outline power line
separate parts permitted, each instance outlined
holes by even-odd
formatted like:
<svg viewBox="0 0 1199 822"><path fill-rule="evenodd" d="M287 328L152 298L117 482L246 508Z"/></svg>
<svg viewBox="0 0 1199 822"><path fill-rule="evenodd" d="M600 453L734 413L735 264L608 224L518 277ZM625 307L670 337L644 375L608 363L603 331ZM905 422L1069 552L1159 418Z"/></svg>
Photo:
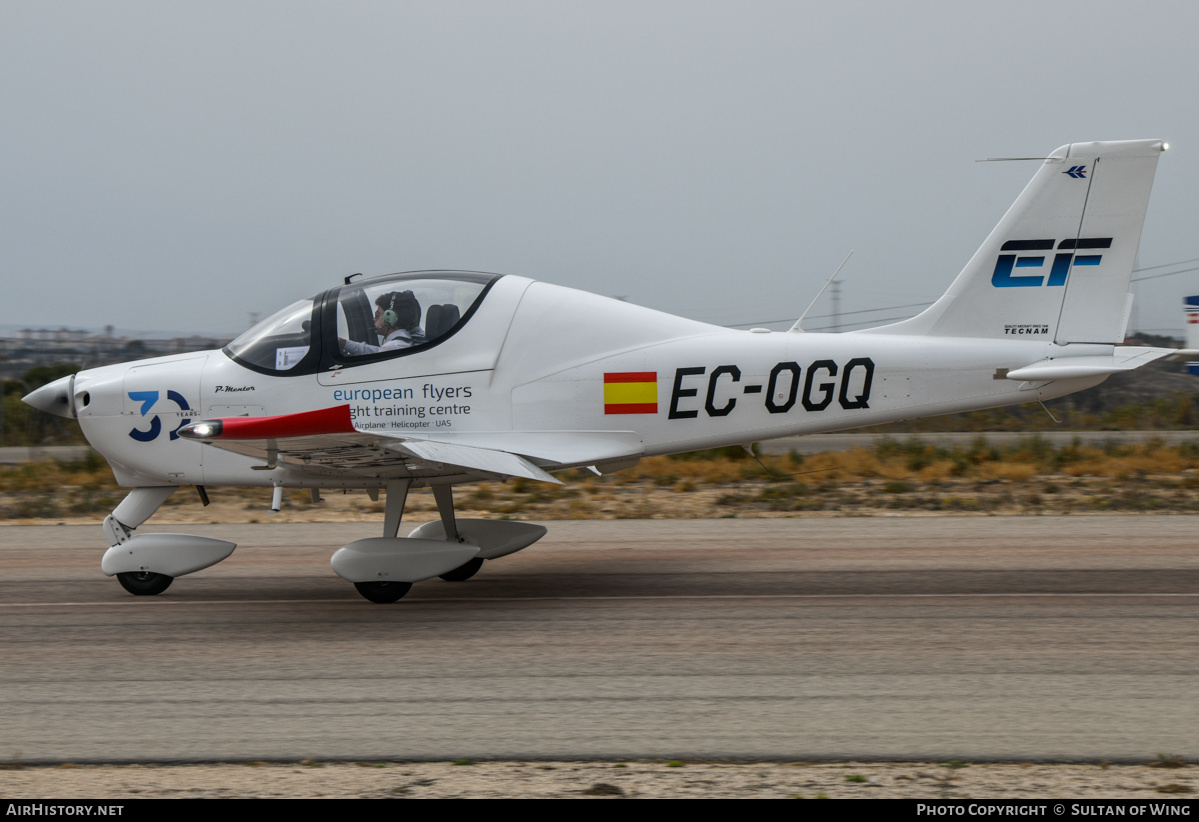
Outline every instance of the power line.
<svg viewBox="0 0 1199 822"><path fill-rule="evenodd" d="M1138 282L1155 279L1163 277L1172 276L1178 274L1199 271L1199 266L1189 268L1138 278L1134 278L1131 282Z"/></svg>
<svg viewBox="0 0 1199 822"><path fill-rule="evenodd" d="M908 308L921 308L934 304L931 302L881 307L850 312L835 312L831 314L819 315L814 315L809 319L824 319L884 311L890 311ZM1131 282L1139 282L1186 273L1199 271L1199 266L1192 267L1138 278L1132 278ZM1170 263L1133 269L1132 273L1153 270L1191 263L1199 262L1199 257ZM741 328L767 325L786 322L793 322L791 318L735 324L730 324L724 327L735 328ZM872 320L850 323L848 325L861 325L867 322L876 322L881 323L909 319L908 315L880 320ZM834 325L811 329L816 330L836 329L838 325Z"/></svg>
<svg viewBox="0 0 1199 822"><path fill-rule="evenodd" d="M1145 271L1169 267L1176 265L1181 265L1194 262L1199 262L1199 258L1195 258L1193 259L1185 260L1164 264L1134 269L1132 273L1136 273L1141 271Z"/></svg>
<svg viewBox="0 0 1199 822"><path fill-rule="evenodd" d="M840 312L839 316L844 317L852 315L919 307L926 307L934 303L930 302L875 308L848 312ZM794 322L794 318L781 319L728 325L724 327L735 328L748 327L756 325L764 325L787 322ZM836 314L827 314L823 315L813 315L808 319L825 319L837 316Z"/></svg>
<svg viewBox="0 0 1199 822"><path fill-rule="evenodd" d="M850 325L863 325L871 323L886 323L909 319L911 315L902 315L893 317L876 320L866 320L847 324ZM810 329L812 331L821 331L836 328L836 326L823 326Z"/></svg>

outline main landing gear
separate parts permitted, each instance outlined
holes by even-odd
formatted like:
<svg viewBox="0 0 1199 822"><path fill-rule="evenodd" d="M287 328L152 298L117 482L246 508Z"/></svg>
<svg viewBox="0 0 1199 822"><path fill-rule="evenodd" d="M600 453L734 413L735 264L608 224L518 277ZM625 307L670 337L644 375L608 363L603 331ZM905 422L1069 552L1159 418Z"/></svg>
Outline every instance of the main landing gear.
<svg viewBox="0 0 1199 822"><path fill-rule="evenodd" d="M331 559L331 565L338 574L353 582L358 592L369 601L380 604L394 603L408 593L413 583L436 576L453 581L463 581L474 575L482 565L479 546L470 544L459 535L453 509L451 486L434 486L433 491L440 515L441 533L438 538L427 538L415 533L403 539L397 537L410 480L398 480L387 483L384 529L383 537L358 540L338 550Z"/></svg>
<svg viewBox="0 0 1199 822"><path fill-rule="evenodd" d="M442 580L453 582L460 582L468 580L476 574L481 569L484 560L480 558L475 557L453 570L439 575Z"/></svg>
<svg viewBox="0 0 1199 822"><path fill-rule="evenodd" d="M381 582L362 582L354 583L358 592L369 601L378 604L390 604L396 602L408 593L412 587L412 583L406 582L397 582L383 581Z"/></svg>
<svg viewBox="0 0 1199 822"><path fill-rule="evenodd" d="M472 578L488 559L494 559L525 548L547 533L544 527L527 523L467 519L458 521L454 515L451 485L432 486L441 519L419 525L405 538L396 538L410 480L387 482L384 533L382 537L357 540L335 551L330 564L335 572L354 584L359 593L371 602L385 604L397 601L409 591L413 583L437 577L450 582L461 582Z"/></svg>

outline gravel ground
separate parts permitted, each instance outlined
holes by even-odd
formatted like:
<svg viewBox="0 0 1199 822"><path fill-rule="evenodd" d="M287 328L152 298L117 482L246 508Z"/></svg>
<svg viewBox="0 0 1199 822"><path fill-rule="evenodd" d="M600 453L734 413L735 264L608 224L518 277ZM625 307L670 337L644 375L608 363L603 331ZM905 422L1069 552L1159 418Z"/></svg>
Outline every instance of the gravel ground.
<svg viewBox="0 0 1199 822"><path fill-rule="evenodd" d="M458 516L543 521L570 519L632 519L972 515L1057 515L1111 513L1199 513L1199 472L1180 475L1150 475L1115 478L1047 474L1020 480L944 479L929 483L864 479L839 481L833 484L775 483L759 478L704 485L683 480L664 485L645 479L622 485L569 484L563 488L538 487L523 492L499 483L466 486L456 491L455 503ZM211 505L203 508L192 488L182 488L155 514L146 527L199 522L228 523L291 522L382 522L385 500L372 501L362 490L345 494L327 491L322 503L312 504L306 491L288 492L281 512L269 512L270 489L210 489ZM98 524L123 496L123 489L112 489L103 500L81 510L71 500L81 489L64 486L53 500L43 493L0 492L0 524ZM415 523L438 518L432 493L422 489L409 494L404 521Z"/></svg>
<svg viewBox="0 0 1199 822"><path fill-rule="evenodd" d="M1166 768L1142 765L1074 764L849 763L676 763L614 762L347 763L152 765L22 767L0 771L0 795L8 799L273 798L780 798L1035 799L1130 799L1194 801L1199 785L1199 769L1189 766Z"/></svg>

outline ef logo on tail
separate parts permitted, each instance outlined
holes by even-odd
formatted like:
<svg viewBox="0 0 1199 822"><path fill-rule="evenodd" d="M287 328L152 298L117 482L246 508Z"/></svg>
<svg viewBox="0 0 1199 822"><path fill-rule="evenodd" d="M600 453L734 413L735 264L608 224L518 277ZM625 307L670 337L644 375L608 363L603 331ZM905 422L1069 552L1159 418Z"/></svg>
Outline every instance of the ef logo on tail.
<svg viewBox="0 0 1199 822"><path fill-rule="evenodd" d="M1065 239L1057 243L1054 239L1036 240L1011 240L1004 243L1001 251L1048 251L1057 248L1058 252L1054 257L1047 279L1043 274L1046 261L1046 255L1032 255L1000 254L991 279L993 287L1021 287L1064 286L1072 267L1087 266L1099 266L1103 255L1095 254L1073 254L1076 249L1106 249L1111 247L1112 237ZM1017 274L1022 268L1026 271Z"/></svg>

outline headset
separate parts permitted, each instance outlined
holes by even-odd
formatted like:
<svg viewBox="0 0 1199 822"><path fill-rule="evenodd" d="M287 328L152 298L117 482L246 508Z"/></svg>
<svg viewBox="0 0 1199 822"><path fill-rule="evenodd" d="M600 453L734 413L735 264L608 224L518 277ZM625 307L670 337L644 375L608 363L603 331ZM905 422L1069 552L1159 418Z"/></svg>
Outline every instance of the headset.
<svg viewBox="0 0 1199 822"><path fill-rule="evenodd" d="M388 308L383 311L382 318L383 322L389 327L398 327L398 313L394 310L397 296L397 292L392 292L390 296L390 302Z"/></svg>

